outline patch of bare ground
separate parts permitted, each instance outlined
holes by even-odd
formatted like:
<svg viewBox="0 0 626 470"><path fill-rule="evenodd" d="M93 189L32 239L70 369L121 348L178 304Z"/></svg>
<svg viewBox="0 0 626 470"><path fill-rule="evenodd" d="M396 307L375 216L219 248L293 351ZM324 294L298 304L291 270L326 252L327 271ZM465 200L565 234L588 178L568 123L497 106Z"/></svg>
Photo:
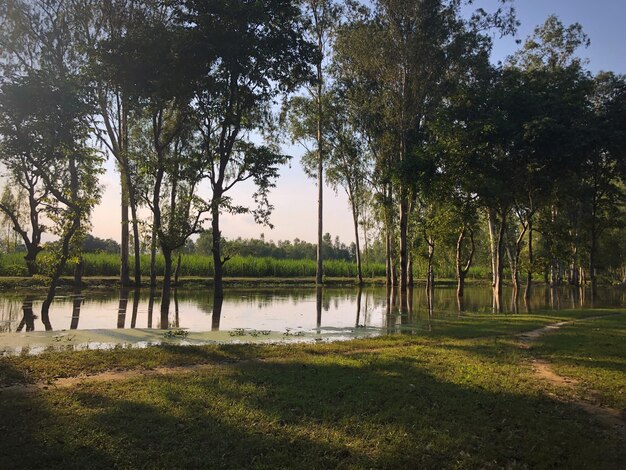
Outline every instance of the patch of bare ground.
<svg viewBox="0 0 626 470"><path fill-rule="evenodd" d="M135 370L112 370L94 374L69 377L62 377L44 382L39 382L28 384L17 384L4 387L0 387L0 393L10 392L17 393L34 393L42 390L57 389L65 389L89 383L98 383L164 376L175 374L182 374L206 371L224 364L236 364L233 362L223 362L219 363L201 364L171 367L158 367L153 369Z"/></svg>
<svg viewBox="0 0 626 470"><path fill-rule="evenodd" d="M599 393L594 390L588 390L586 399L582 399L569 394L565 400L588 413L600 423L620 434L623 439L626 439L626 422L621 411L613 408L602 405ZM571 389L580 382L575 379L562 376L556 373L547 361L537 359L533 359L532 364L533 370L538 378L560 388L567 388ZM574 321L566 321L557 323L538 329L523 333L517 336L520 340L519 347L527 350L531 349L531 345L541 337L546 334L557 331L567 325L574 323ZM593 320L613 316L613 314L600 316L588 317L580 320Z"/></svg>

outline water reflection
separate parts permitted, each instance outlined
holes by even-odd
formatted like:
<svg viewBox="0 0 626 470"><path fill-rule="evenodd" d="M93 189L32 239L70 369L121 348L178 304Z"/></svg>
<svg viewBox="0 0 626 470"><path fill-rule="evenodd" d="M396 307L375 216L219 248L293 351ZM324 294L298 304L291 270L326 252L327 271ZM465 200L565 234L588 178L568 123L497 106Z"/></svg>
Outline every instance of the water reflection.
<svg viewBox="0 0 626 470"><path fill-rule="evenodd" d="M78 327L80 317L81 307L84 300L80 289L75 289L72 298L73 298L72 305L72 314L70 326L70 329L74 330L79 328Z"/></svg>
<svg viewBox="0 0 626 470"><path fill-rule="evenodd" d="M136 328L137 315L138 313L140 297L140 289L136 288L135 287L133 294L133 303L132 312L131 323L130 327L132 328Z"/></svg>
<svg viewBox="0 0 626 470"><path fill-rule="evenodd" d="M128 301L129 292L130 292L128 288L122 288L120 290L118 306L117 327L118 329L125 328L126 317L126 313Z"/></svg>
<svg viewBox="0 0 626 470"><path fill-rule="evenodd" d="M222 297L216 297L214 301L212 312L211 329L213 331L219 331L220 327L220 322L222 313L222 309L224 298Z"/></svg>
<svg viewBox="0 0 626 470"><path fill-rule="evenodd" d="M317 333L321 333L322 317L322 313L323 293L323 289L321 286L317 286L316 289L316 329ZM324 310L328 310L329 306L328 307Z"/></svg>
<svg viewBox="0 0 626 470"><path fill-rule="evenodd" d="M27 332L35 331L35 322L36 316L34 315L33 304L34 296L27 296L24 300L22 304L23 317L18 326L16 331L21 332L25 326Z"/></svg>
<svg viewBox="0 0 626 470"><path fill-rule="evenodd" d="M375 288L309 288L233 289L226 291L224 299L215 300L210 289L184 290L174 289L172 293L173 313L154 319L155 309L161 313L159 293L155 290L129 290L86 292L74 291L71 295L57 297L51 307L49 320L38 319L34 312L38 312L44 297L33 294L22 298L11 296L0 296L0 332L24 332L51 330L53 324L58 329L185 328L191 331L229 331L237 328L278 331L295 330L321 332L329 328L342 328L349 329L371 327L382 328L390 332L404 331L409 334L417 328L430 328L433 320L441 317L456 316L474 312L491 313L494 307L493 290L489 287L466 286L463 297L457 297L455 288L439 286L429 291L419 286L409 290L406 296L401 296L397 289ZM588 289L568 287L556 288L536 286L530 299L520 299L509 289L504 288L503 297L508 300L500 306L508 313L514 314L547 309L590 308L591 302ZM601 289L593 304L597 307L623 306L626 295L624 289Z"/></svg>

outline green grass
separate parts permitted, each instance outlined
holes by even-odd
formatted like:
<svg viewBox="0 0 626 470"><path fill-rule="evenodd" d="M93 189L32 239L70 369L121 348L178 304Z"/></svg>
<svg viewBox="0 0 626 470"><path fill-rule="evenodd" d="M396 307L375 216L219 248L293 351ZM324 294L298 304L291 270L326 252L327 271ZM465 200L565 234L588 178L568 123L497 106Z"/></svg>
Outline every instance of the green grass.
<svg viewBox="0 0 626 470"><path fill-rule="evenodd" d="M224 275L230 277L275 277L279 278L298 277L311 277L316 275L316 261L304 259L298 260L233 256L224 266ZM111 254L93 254L89 253L84 255L84 276L114 276L119 275L120 263L119 255ZM180 275L185 277L196 276L201 276L205 277L213 275L213 262L211 257L199 255L183 255L181 265ZM27 272L22 253L0 254L0 276L26 276ZM357 273L356 264L351 262L335 260L325 260L324 265L325 275L331 277L356 277ZM364 275L368 277L379 277L385 275L385 265L380 263L364 266ZM150 259L148 255L141 255L142 275L149 276ZM159 255L156 259L156 265L157 273L161 274L164 270L164 258ZM65 274L70 275L72 270L68 268Z"/></svg>
<svg viewBox="0 0 626 470"><path fill-rule="evenodd" d="M254 346L161 347L138 350L87 351L0 359L0 382L7 383L120 369L141 369L171 365L208 364L206 368L166 375L87 383L66 389L52 387L32 393L0 392L1 429L5 431L0 446L0 468L147 468L604 468L625 468L626 447L617 434L606 429L575 406L554 398L549 387L534 378L528 354L569 357L574 350L579 358L592 357L597 370L611 369L616 358L626 358L626 343L622 338L625 315L607 320L580 323L574 336L555 334L530 352L518 349L511 334L569 318L583 318L596 312L577 311L527 315L475 315L436 322L411 334L330 344ZM580 369L580 377L603 381L603 374L594 379L588 367ZM599 341L610 341L612 347L603 350Z"/></svg>

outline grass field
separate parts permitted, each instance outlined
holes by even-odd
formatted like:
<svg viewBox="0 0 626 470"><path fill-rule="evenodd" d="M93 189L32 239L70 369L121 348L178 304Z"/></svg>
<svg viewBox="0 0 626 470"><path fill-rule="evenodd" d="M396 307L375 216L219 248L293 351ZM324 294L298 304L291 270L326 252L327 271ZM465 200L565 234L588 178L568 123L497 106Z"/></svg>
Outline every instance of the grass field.
<svg viewBox="0 0 626 470"><path fill-rule="evenodd" d="M27 391L17 388L0 391L3 438L0 442L0 468L512 468L625 468L626 444L621 436L569 402L567 390L558 390L534 376L532 358L554 359L556 367L577 377L582 387L593 388L607 404L623 408L626 347L626 315L579 322L541 339L531 350L520 349L514 334L566 319L579 319L612 311L574 311L527 315L476 315L437 322L429 332L331 344L254 346L161 347L142 350L87 351L0 359L0 384L39 381L50 385ZM113 371L107 380L79 380L66 386L55 386L55 378ZM144 376L139 373L149 368L184 367ZM118 375L126 370L139 371L134 375Z"/></svg>
<svg viewBox="0 0 626 470"><path fill-rule="evenodd" d="M298 260L233 256L224 266L224 275L230 277L311 277L316 275L316 261L304 259ZM84 255L84 276L114 276L119 275L120 265L120 259L118 255L112 254L88 254ZM180 275L186 277L205 277L213 275L213 261L211 257L199 255L182 255ZM0 254L0 276L26 276L27 272L22 253ZM356 264L350 262L337 260L325 260L324 265L325 275L331 277L356 277L357 273ZM385 264L371 264L363 267L365 277L379 277L385 275ZM150 260L148 255L142 255L142 274L148 277ZM164 270L164 260L162 256L157 256L156 263L157 274L161 274ZM66 275L71 275L71 269L67 269Z"/></svg>
<svg viewBox="0 0 626 470"><path fill-rule="evenodd" d="M316 261L305 259L285 259L234 256L224 265L226 277L275 277L279 278L312 277L316 275ZM84 255L85 276L118 276L120 269L120 255L100 253L98 254L88 253ZM213 257L194 254L183 254L180 275L186 277L205 277L213 275ZM27 276L27 271L22 252L21 253L0 254L0 276ZM324 260L324 275L330 277L357 277L357 267L355 263L341 260ZM363 266L363 277L372 278L385 276L385 265L381 263L370 263ZM489 275L488 269L480 266L473 266L468 275L468 279L487 279ZM455 278L454 266L444 262L445 266L438 267L437 274L439 278ZM426 271L425 261L417 257L414 261L414 272L417 277L422 277ZM141 260L143 276L149 276L150 259L148 255L142 255ZM156 260L157 273L161 275L164 270L164 259L160 254ZM67 268L66 275L71 275L71 268Z"/></svg>

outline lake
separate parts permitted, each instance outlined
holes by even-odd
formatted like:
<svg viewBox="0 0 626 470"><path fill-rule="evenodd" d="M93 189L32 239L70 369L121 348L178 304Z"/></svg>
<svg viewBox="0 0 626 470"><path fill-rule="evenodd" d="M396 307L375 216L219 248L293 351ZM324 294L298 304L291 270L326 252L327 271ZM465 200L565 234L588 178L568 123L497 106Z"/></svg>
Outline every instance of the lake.
<svg viewBox="0 0 626 470"><path fill-rule="evenodd" d="M49 321L43 322L39 314L45 293L39 292L28 295L0 294L0 353L37 352L48 346L114 347L118 345L144 345L162 342L164 329L180 329L185 331L178 340L187 344L220 341L249 341L297 339L341 339L359 336L389 333L423 325L423 321L467 314L493 312L492 294L489 286L466 286L464 299L459 307L454 287L435 287L432 312L428 310L425 288L413 288L403 309L397 292L387 292L384 287L348 288L311 288L291 287L269 288L228 288L221 306L215 303L210 288L174 291L169 314L160 315L160 290L150 295L150 290L97 290L68 293L56 297L50 309ZM516 305L511 298L511 289L504 289L502 307L504 313L524 313L529 311L626 306L626 290L617 288L602 288L592 304L589 289L569 287L551 288L537 284L528 303L521 297Z"/></svg>

